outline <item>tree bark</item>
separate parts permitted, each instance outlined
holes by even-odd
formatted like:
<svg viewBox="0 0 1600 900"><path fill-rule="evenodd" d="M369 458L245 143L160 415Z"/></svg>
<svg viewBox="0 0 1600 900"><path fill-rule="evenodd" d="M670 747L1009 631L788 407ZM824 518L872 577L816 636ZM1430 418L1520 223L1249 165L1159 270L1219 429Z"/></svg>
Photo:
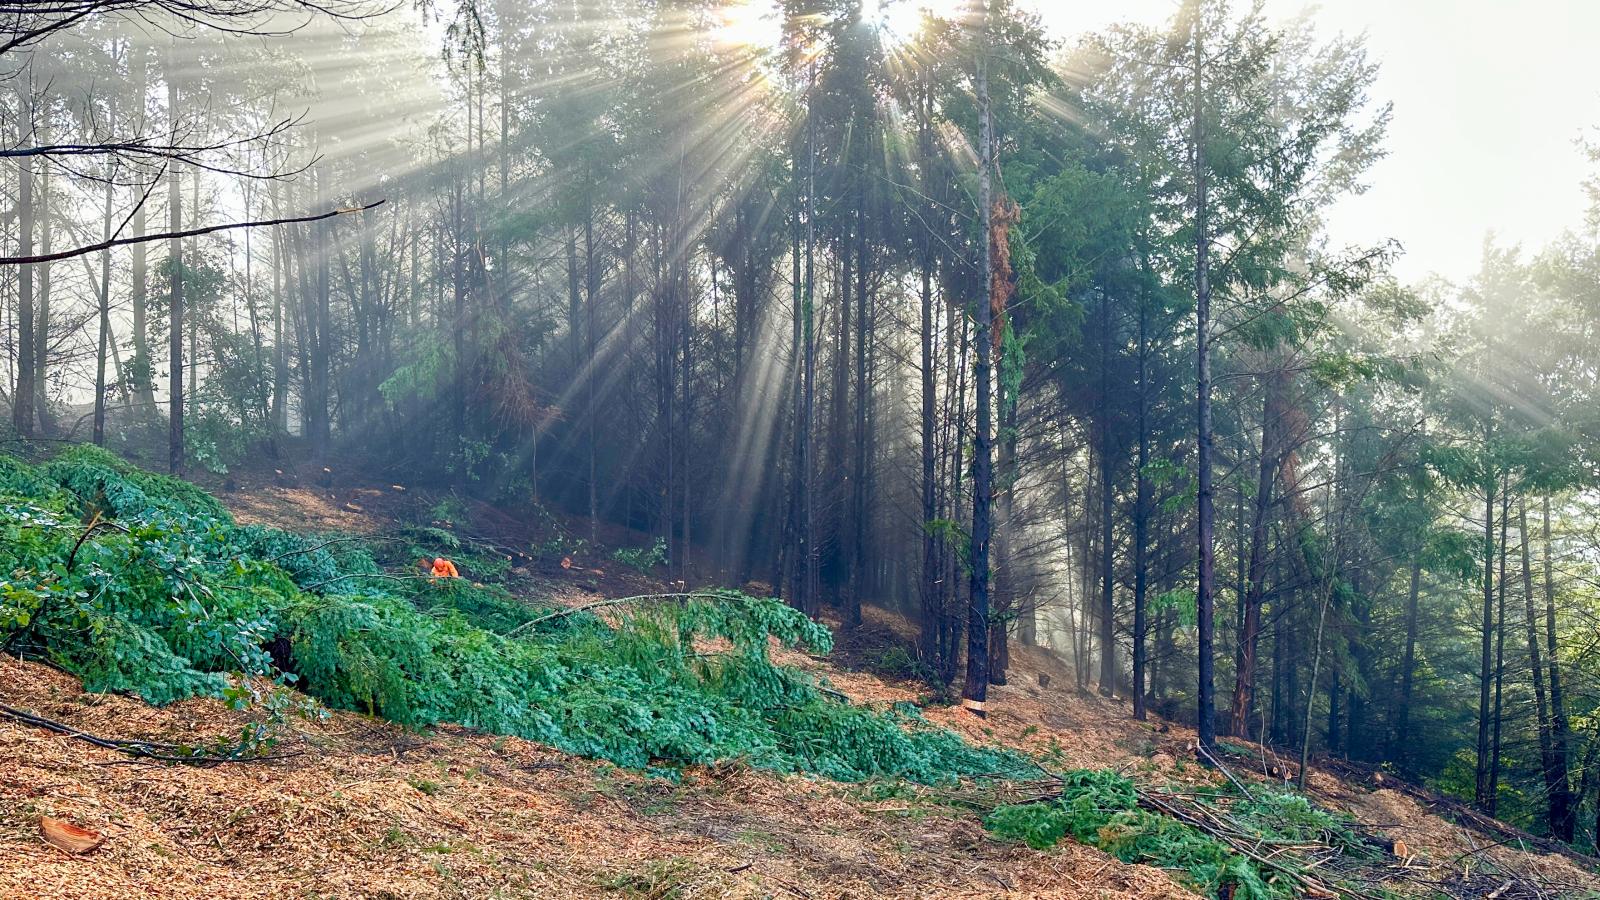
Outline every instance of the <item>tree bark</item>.
<svg viewBox="0 0 1600 900"><path fill-rule="evenodd" d="M1197 723L1199 744L1209 749L1215 747L1214 624L1214 585L1215 579L1212 453L1212 433L1210 333L1209 230L1204 144L1202 6L1196 3L1192 28L1194 56L1194 82L1193 153L1196 233L1195 282L1196 289L1197 429L1198 572L1197 576L1198 660Z"/></svg>
<svg viewBox="0 0 1600 900"><path fill-rule="evenodd" d="M1498 479L1490 476L1484 482L1485 516L1483 537L1482 620L1479 685L1480 689L1475 767L1475 806L1486 812L1493 806L1489 786L1492 668L1492 658L1494 627L1494 504Z"/></svg>
<svg viewBox="0 0 1600 900"><path fill-rule="evenodd" d="M1415 677L1419 622L1419 598L1421 571L1420 553L1413 557L1409 587L1405 611L1405 647L1402 660L1400 701L1396 717L1396 725L1391 735L1391 746L1388 756L1398 762L1404 771L1409 756L1410 738L1410 724Z"/></svg>
<svg viewBox="0 0 1600 900"><path fill-rule="evenodd" d="M1531 538L1526 510L1526 498L1518 497L1518 514L1524 605L1529 664L1534 690L1536 719L1542 772L1545 778L1547 825L1551 834L1557 834L1561 823L1566 817L1566 785L1554 758L1551 726L1545 686L1530 550Z"/></svg>
<svg viewBox="0 0 1600 900"><path fill-rule="evenodd" d="M919 593L921 605L920 651L925 664L938 668L939 643L938 637L942 616L942 592L939 575L939 549L932 525L938 514L935 472L935 444L936 392L934 342L932 224L935 220L930 217L919 234L920 322L921 450L922 575ZM928 84L924 81L920 86L918 109L918 145L922 173L933 160L930 125ZM924 175L922 186L926 196L931 188L931 180Z"/></svg>
<svg viewBox="0 0 1600 900"><path fill-rule="evenodd" d="M1565 709L1558 651L1551 529L1551 511L1549 495L1542 497L1542 556L1545 605L1546 657L1549 669L1550 706L1552 753L1556 779L1562 787L1564 798L1564 815L1555 827L1555 833L1562 840L1571 842L1575 837L1577 809L1583 796L1573 796L1569 768L1571 758L1570 731Z"/></svg>
<svg viewBox="0 0 1600 900"><path fill-rule="evenodd" d="M184 428L183 346L184 342L184 291L182 238L175 236L169 240L169 264L171 280L169 310L169 472L174 475L182 475L185 463ZM170 172L168 184L169 230L175 235L182 230L180 174L175 166ZM179 92L175 72L176 47L169 50L166 78L168 107L173 134L176 139Z"/></svg>
<svg viewBox="0 0 1600 900"><path fill-rule="evenodd" d="M108 347L110 336L110 306L109 301L111 270L110 248L101 251L101 267L98 297L98 323L95 390L93 413L93 443L102 447L105 442L106 404L107 385L106 378ZM110 240L112 226L114 180L108 177L105 182L104 192L102 240ZM115 108L113 104L108 115L111 122L115 123Z"/></svg>
<svg viewBox="0 0 1600 900"><path fill-rule="evenodd" d="M17 376L13 404L13 426L21 437L31 437L34 429L35 372L34 351L34 264L23 264L18 271L17 360ZM18 160L18 208L19 256L31 256L34 251L34 176L32 156L20 156ZM20 145L25 147L34 144L32 64L24 77L17 79L20 113L18 123Z"/></svg>
<svg viewBox="0 0 1600 900"><path fill-rule="evenodd" d="M1149 464L1149 348L1148 297L1141 294L1139 301L1137 335L1137 444L1135 464L1135 499L1133 513L1134 561L1132 659L1132 694L1134 719L1144 721L1147 717L1146 705L1147 661L1147 580L1150 483L1146 470Z"/></svg>
<svg viewBox="0 0 1600 900"><path fill-rule="evenodd" d="M1281 430L1282 404L1282 381L1272 372L1265 381L1262 417L1262 434L1256 491L1252 511L1248 565L1248 581L1242 601L1243 618L1240 639L1239 667L1233 694L1230 733L1240 737L1248 737L1250 715L1253 705L1256 658L1258 651L1266 568L1267 525L1275 473L1280 461L1280 451L1276 438Z"/></svg>
<svg viewBox="0 0 1600 900"><path fill-rule="evenodd" d="M992 308L988 294L993 290L990 221L992 200L991 179L993 144L988 78L988 6L986 0L979 3L980 39L975 71L980 133L978 214L981 225L980 261L982 294L976 307L974 386L976 403L975 457L973 468L973 514L970 561L971 565L966 677L963 690L963 705L968 711L985 718L989 675L988 642L989 620L989 553L992 480L991 365Z"/></svg>
<svg viewBox="0 0 1600 900"><path fill-rule="evenodd" d="M1489 780L1489 804L1487 812L1492 816L1497 814L1500 778L1502 766L1503 695L1504 681L1504 652L1506 624L1508 533L1509 507L1509 478L1502 478L1501 497L1497 603L1495 647L1493 715Z"/></svg>

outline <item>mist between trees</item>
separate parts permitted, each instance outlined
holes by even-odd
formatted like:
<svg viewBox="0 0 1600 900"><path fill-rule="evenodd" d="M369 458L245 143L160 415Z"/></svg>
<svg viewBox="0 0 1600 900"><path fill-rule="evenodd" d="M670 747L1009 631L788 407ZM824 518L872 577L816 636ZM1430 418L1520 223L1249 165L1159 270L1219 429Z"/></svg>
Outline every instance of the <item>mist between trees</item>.
<svg viewBox="0 0 1600 900"><path fill-rule="evenodd" d="M1377 234L1369 246L1331 246L1319 221L1331 202L1361 190L1390 118L1360 40L1270 24L1242 3L1189 1L1163 29L1127 26L1061 41L1008 1L937 4L920 20L884 3L785 0L779 7L659 0L488 2L389 8L295 0L119 0L3 14L3 394L16 437L95 441L185 474L218 473L250 461L350 459L513 506L537 503L587 521L589 543L620 525L662 542L674 580L763 585L803 611L858 627L865 603L905 613L921 630L917 673L981 711L1015 641L1046 646L1074 662L1077 685L1199 724L1202 742L1226 733L1391 766L1534 830L1586 842L1600 807L1600 692L1589 633L1596 614L1600 265L1592 223L1539 250L1486 245L1480 274L1465 283L1400 284L1387 270L1401 249Z"/></svg>

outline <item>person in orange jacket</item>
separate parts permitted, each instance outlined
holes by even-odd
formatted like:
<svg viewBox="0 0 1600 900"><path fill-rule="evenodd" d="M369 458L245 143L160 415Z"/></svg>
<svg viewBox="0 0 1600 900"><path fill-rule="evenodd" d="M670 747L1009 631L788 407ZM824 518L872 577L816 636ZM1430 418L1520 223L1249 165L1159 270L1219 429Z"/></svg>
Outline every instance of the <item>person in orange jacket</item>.
<svg viewBox="0 0 1600 900"><path fill-rule="evenodd" d="M430 574L435 578L456 578L460 577L459 573L455 565L449 559L440 556L433 561Z"/></svg>

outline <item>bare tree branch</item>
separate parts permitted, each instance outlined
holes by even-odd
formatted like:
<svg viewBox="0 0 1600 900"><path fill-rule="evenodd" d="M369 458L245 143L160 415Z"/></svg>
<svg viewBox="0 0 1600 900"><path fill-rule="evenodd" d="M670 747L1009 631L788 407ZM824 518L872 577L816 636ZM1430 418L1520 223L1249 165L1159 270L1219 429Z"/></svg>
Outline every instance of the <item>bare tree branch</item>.
<svg viewBox="0 0 1600 900"><path fill-rule="evenodd" d="M0 257L0 265L20 265L47 262L70 258L119 246L204 235L222 231L242 228L263 227L321 221L339 216L367 211L385 203L382 199L371 203L355 207L344 207L317 214L305 216L229 223L178 231L151 234L135 237L119 238L51 253L21 257Z"/></svg>

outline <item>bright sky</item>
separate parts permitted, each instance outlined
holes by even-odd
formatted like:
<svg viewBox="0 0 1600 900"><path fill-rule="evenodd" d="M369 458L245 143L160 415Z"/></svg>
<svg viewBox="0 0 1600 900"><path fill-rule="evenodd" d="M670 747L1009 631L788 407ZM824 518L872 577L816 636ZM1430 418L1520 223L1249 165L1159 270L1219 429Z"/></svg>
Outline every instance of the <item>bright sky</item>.
<svg viewBox="0 0 1600 900"><path fill-rule="evenodd" d="M1581 226L1585 203L1580 181L1593 172L1574 142L1581 136L1600 137L1600 83L1595 67L1600 44L1600 3L1595 0L1336 0L1313 12L1320 33L1367 33L1369 53L1382 67L1372 93L1376 102L1392 101L1395 111L1386 144L1390 154L1370 171L1368 193L1342 202L1328 218L1335 243L1366 244L1389 237L1400 240L1406 252L1395 268L1402 280L1415 280L1431 272L1462 281L1476 271L1485 234L1534 250L1565 229ZM1048 27L1059 36L1070 36L1123 20L1160 25L1178 8L1177 0L1024 0L1040 11ZM1306 0L1265 0L1265 12L1273 21L1294 17L1307 8Z"/></svg>

